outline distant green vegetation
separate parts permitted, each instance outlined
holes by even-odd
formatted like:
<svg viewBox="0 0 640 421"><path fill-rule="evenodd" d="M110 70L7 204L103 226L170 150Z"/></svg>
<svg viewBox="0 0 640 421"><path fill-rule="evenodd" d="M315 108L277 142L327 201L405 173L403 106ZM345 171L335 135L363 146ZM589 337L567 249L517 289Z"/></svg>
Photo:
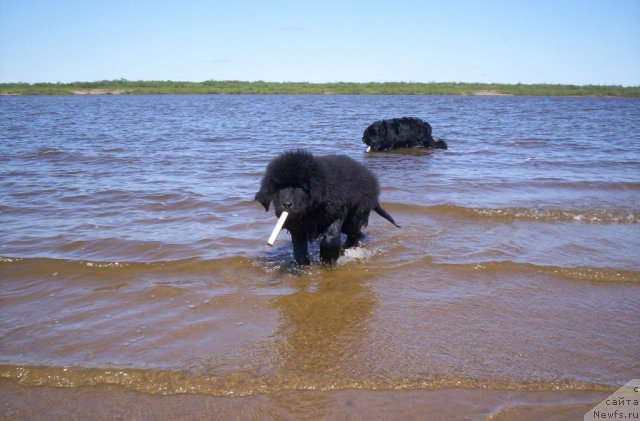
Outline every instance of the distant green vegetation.
<svg viewBox="0 0 640 421"><path fill-rule="evenodd" d="M492 95L573 96L611 96L640 97L640 86L629 87L600 85L516 84L448 83L414 83L410 82L358 83L339 82L335 83L277 82L210 81L198 82L152 81L130 81L122 79L110 81L64 83L8 83L0 84L0 95L59 95L82 94L335 94L368 95L471 95L479 94Z"/></svg>

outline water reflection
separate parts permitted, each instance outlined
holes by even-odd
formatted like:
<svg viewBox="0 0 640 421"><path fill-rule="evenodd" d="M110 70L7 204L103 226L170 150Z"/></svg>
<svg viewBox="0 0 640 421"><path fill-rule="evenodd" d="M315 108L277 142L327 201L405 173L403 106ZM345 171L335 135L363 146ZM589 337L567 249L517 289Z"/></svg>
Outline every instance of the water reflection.
<svg viewBox="0 0 640 421"><path fill-rule="evenodd" d="M362 349L370 340L373 335L370 331L371 321L378 303L369 283L370 273L359 270L353 271L347 268L324 269L310 276L298 277L294 282L295 293L276 298L273 303L280 313L281 323L275 335L275 346L280 373L288 380L290 387L302 387L320 384L331 385L333 380L354 374L344 370L352 370L359 365L358 360L363 354ZM299 382L310 382L310 384L295 384Z"/></svg>

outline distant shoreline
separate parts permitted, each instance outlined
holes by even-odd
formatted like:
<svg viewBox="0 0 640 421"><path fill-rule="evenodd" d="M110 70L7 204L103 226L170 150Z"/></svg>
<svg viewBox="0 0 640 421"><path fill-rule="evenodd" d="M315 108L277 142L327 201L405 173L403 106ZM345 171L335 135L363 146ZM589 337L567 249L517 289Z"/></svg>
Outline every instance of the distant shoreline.
<svg viewBox="0 0 640 421"><path fill-rule="evenodd" d="M604 97L640 97L640 86L629 87L606 85L517 84L449 83L424 83L388 82L356 83L340 82L332 83L219 81L192 82L115 80L111 81L63 83L0 83L0 95L107 95L148 94L305 94L318 95L322 94L363 95L467 95L500 96L518 95L523 96L571 96Z"/></svg>

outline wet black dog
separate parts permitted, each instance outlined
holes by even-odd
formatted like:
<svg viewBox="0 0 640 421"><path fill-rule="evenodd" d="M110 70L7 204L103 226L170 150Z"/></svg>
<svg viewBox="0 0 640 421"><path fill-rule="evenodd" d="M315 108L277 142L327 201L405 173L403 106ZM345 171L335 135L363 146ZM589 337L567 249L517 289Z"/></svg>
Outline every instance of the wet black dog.
<svg viewBox="0 0 640 421"><path fill-rule="evenodd" d="M428 148L447 149L447 144L443 139L434 140L432 136L432 129L430 124L418 118L407 117L378 121L372 124L364 131L363 138L363 143L369 146L368 151L381 151L402 148L410 148L417 147Z"/></svg>
<svg viewBox="0 0 640 421"><path fill-rule="evenodd" d="M283 153L268 164L259 192L255 194L255 200L261 203L267 212L273 200L276 216L280 216L285 209L289 214L283 227L291 233L295 259L298 264L309 264L308 243L321 236L320 257L323 262L335 263L342 251L341 233L346 234L347 239L344 248L356 246L362 235L360 229L368 224L368 219L371 209L398 227L393 218L379 205L378 198L380 190L376 177L366 168L347 156L333 155L315 157L309 151L297 150Z"/></svg>

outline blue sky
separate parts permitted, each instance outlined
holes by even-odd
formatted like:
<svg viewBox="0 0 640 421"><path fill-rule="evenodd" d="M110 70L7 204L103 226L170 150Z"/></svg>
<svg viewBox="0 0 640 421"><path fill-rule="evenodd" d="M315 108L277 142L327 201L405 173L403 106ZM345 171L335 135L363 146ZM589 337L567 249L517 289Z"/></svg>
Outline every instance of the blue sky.
<svg viewBox="0 0 640 421"><path fill-rule="evenodd" d="M362 82L375 81L541 83L640 85L640 0L509 0L375 1L323 0L319 1L179 0L0 0L0 82L64 82L120 79L201 81L208 80L244 80L330 82L339 81Z"/></svg>

